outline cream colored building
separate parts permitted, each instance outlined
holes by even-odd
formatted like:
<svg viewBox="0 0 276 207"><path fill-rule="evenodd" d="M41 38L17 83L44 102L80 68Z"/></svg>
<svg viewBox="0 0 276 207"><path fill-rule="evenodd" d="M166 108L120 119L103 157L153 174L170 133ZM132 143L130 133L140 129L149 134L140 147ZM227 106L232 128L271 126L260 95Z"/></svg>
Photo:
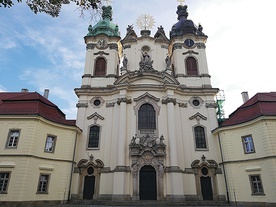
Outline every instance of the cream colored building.
<svg viewBox="0 0 276 207"><path fill-rule="evenodd" d="M82 131L75 125L75 121L66 120L64 115L58 108L58 107L36 92L23 92L19 93L0 93L0 167L0 203L1 207L5 202L18 202L45 201L60 202L68 199L71 182L75 148L77 137Z"/></svg>
<svg viewBox="0 0 276 207"><path fill-rule="evenodd" d="M112 23L112 7L103 7L103 19L95 25L88 28L89 32L85 37L85 43L87 47L85 66L81 87L74 89L79 99L78 105L77 125L83 131L78 140L72 187L72 199L143 200L171 200L176 201L199 200L224 200L226 195L223 175L219 163L221 162L217 140L211 131L218 127L216 113L216 105L214 98L219 89L212 87L207 64L205 45L207 37L202 31L202 25L196 25L188 19L187 6L177 6L178 22L171 27L170 38L167 38L161 25L153 36L148 27L137 35L132 26L128 26L126 36L120 39L118 26Z"/></svg>
<svg viewBox="0 0 276 207"><path fill-rule="evenodd" d="M225 121L222 125L213 132L214 134L219 140L221 144L221 150L223 158L223 164L225 168L225 172L230 200L233 203L237 202L239 205L264 206L275 206L276 204L276 146L276 92L271 93L259 93L246 102L230 115L229 119Z"/></svg>

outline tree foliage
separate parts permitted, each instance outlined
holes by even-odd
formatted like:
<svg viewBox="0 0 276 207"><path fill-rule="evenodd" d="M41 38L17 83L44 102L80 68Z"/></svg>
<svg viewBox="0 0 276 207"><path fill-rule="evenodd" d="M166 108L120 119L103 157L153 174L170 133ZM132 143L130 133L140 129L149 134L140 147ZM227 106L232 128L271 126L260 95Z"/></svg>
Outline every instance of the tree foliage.
<svg viewBox="0 0 276 207"><path fill-rule="evenodd" d="M85 10L97 10L101 5L102 0L26 0L26 3L32 11L36 14L40 12L43 12L52 16L53 17L58 17L62 6L65 4L73 3L77 5L81 12L82 15ZM23 1L21 0L0 0L0 7L4 7L9 8L13 6L15 1L16 2L20 3Z"/></svg>

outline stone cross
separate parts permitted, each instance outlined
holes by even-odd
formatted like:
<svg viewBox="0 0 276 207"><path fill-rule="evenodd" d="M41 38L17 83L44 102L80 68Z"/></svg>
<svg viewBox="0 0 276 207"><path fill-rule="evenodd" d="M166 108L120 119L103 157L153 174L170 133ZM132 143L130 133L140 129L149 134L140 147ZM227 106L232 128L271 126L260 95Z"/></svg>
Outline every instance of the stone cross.
<svg viewBox="0 0 276 207"><path fill-rule="evenodd" d="M180 3L180 5L183 5L183 2L185 2L185 0L178 0L176 1Z"/></svg>

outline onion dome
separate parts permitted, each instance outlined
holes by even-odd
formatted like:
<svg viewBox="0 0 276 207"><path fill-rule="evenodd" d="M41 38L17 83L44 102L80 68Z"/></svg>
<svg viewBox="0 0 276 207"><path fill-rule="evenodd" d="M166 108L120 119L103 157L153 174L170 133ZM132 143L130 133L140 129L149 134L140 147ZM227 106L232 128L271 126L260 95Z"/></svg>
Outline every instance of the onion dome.
<svg viewBox="0 0 276 207"><path fill-rule="evenodd" d="M103 6L102 9L103 11L102 16L102 20L101 20L94 26L89 25L88 29L89 33L88 32L87 36L96 36L100 34L104 34L111 37L116 37L120 36L119 29L118 25L115 25L112 21L112 7L110 6Z"/></svg>
<svg viewBox="0 0 276 207"><path fill-rule="evenodd" d="M178 22L175 24L173 26L170 32L170 37L181 36L187 34L194 34L198 36L207 36L202 32L203 28L201 25L196 26L192 20L187 19L188 15L187 9L187 5L179 5L176 12L178 16Z"/></svg>

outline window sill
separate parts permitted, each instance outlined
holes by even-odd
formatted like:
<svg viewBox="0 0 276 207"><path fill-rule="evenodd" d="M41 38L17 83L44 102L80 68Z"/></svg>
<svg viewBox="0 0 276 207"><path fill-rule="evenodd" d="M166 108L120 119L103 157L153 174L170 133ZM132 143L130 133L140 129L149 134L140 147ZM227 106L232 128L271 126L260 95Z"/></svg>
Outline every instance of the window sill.
<svg viewBox="0 0 276 207"><path fill-rule="evenodd" d="M251 194L251 196L265 196L265 194L263 193L258 193L254 194Z"/></svg>
<svg viewBox="0 0 276 207"><path fill-rule="evenodd" d="M209 149L205 148L196 148L195 151L209 151Z"/></svg>
<svg viewBox="0 0 276 207"><path fill-rule="evenodd" d="M87 150L100 150L100 148L96 147L95 148L91 147L92 148L87 148Z"/></svg>
<svg viewBox="0 0 276 207"><path fill-rule="evenodd" d="M17 149L17 146L14 147L6 146L5 149Z"/></svg>
<svg viewBox="0 0 276 207"><path fill-rule="evenodd" d="M245 152L245 154L254 154L256 152L254 151L252 152Z"/></svg>

